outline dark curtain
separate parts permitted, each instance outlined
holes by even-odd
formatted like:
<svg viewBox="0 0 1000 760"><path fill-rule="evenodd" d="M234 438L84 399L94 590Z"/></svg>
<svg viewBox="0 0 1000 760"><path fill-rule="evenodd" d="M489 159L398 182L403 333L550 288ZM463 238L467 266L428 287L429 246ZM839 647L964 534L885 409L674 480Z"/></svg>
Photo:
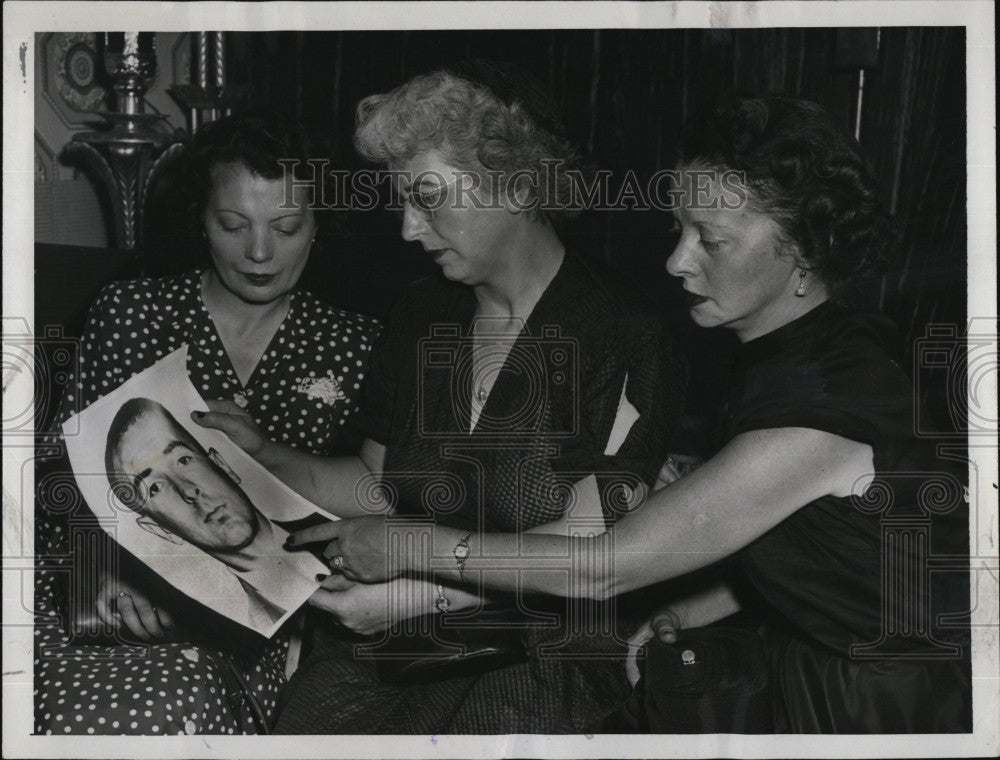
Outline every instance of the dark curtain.
<svg viewBox="0 0 1000 760"><path fill-rule="evenodd" d="M891 316L901 328L904 364L916 372L921 397L942 425L951 425L948 387L956 381L914 364L929 323L950 324L960 336L966 319L965 156L965 40L963 28L836 29L818 28L681 30L526 30L230 33L229 81L247 85L251 105L273 104L300 118L332 155L336 166L349 169L361 166L350 144L355 106L362 96L390 89L413 75L469 56L517 62L549 85L574 139L621 184L630 171L642 184L655 170L674 166L678 134L688 115L721 89L781 92L820 101L853 132L860 126L860 140L874 164L902 230L898 261L885 277L860 289L858 300ZM670 213L636 209L626 212L589 212L566 234L571 243L623 270L662 302L691 356L694 374L692 409L701 414L721 392L731 338L690 327L678 295L679 289L662 267L675 242ZM398 219L382 211L338 214L333 227L359 241L389 292L427 268L418 245L405 245L397 236ZM344 283L333 251L309 281L311 288L336 300L365 293ZM383 292L368 311L382 311L390 296Z"/></svg>

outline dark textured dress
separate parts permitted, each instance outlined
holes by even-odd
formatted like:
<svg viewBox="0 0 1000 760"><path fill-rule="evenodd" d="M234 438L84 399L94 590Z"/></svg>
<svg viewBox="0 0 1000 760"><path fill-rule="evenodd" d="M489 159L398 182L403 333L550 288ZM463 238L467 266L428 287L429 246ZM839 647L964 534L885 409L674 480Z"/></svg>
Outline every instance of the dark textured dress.
<svg viewBox="0 0 1000 760"><path fill-rule="evenodd" d="M365 385L362 414L370 438L387 446L384 479L401 513L430 515L439 523L479 530L519 531L552 521L564 514L568 485L596 473L606 522L613 521L632 487L653 482L666 454L667 439L680 418L684 374L680 357L658 314L604 267L568 252L559 270L536 305L500 372L474 430L470 433L471 327L476 305L472 289L437 276L413 284L396 305L375 348ZM532 659L481 675L403 687L380 684L372 662L352 659L352 640L321 623L317 625L313 651L290 682L277 730L286 733L575 733L593 726L628 694L621 660L624 642L610 635L591 637L572 651L588 650L588 656L546 656L539 648L564 637L565 628L524 632ZM607 445L624 395L638 414L619 447ZM540 599L537 606L567 620L562 600L554 611Z"/></svg>
<svg viewBox="0 0 1000 760"><path fill-rule="evenodd" d="M787 325L741 346L735 380L724 419L724 441L751 430L792 427L817 429L872 446L876 479L862 498L823 497L803 507L739 553L737 564L771 616L765 640L777 703L775 717L778 730L807 733L929 733L971 731L968 625L969 579L960 559L968 556L968 508L963 496L963 478L949 461L935 456L934 442L914 435L914 385L892 356L899 339L884 317L854 313L828 302Z"/></svg>

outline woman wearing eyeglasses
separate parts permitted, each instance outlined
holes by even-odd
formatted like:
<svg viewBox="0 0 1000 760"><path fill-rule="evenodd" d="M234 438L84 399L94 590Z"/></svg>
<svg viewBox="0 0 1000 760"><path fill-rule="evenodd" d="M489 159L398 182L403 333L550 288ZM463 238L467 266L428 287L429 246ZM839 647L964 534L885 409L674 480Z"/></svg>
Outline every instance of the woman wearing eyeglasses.
<svg viewBox="0 0 1000 760"><path fill-rule="evenodd" d="M389 169L403 205L402 234L433 258L441 273L413 284L396 304L373 355L362 396L366 436L359 458L334 460L312 459L270 442L234 414L211 414L199 421L226 431L251 454L303 495L342 517L390 511L471 532L489 530L598 533L640 500L655 480L680 413L684 372L680 358L656 311L606 268L565 247L554 226L571 215L568 171L579 163L547 94L531 76L511 66L474 61L412 79L392 92L368 97L359 104L355 146L364 157ZM625 642L610 635L587 643L588 658L538 657L538 643L563 639L566 610L529 598L520 602L519 619L531 618L543 628L519 632L533 657L516 665L470 664L469 675L400 687L379 681L373 661L356 658L352 641L319 625L313 652L291 684L278 729L283 732L460 733L577 732L593 725L623 697L620 657ZM372 635L405 617L450 617L485 604L479 594L429 582L401 579L385 584L351 585L335 574L311 601L354 632ZM341 558L329 553L334 571Z"/></svg>

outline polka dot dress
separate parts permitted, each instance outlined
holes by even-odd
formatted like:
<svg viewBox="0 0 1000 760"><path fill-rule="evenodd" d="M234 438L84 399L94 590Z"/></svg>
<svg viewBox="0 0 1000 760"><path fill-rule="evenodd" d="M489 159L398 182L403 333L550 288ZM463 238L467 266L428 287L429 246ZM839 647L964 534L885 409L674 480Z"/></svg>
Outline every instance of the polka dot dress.
<svg viewBox="0 0 1000 760"><path fill-rule="evenodd" d="M238 378L200 296L201 272L173 277L117 283L105 288L93 306L81 344L78 376L66 387L58 419L62 421L184 344L188 345L188 372L203 398L231 398L247 410L274 438L314 453L328 455L356 447L359 437L347 423L358 407L363 372L378 325L374 319L330 307L302 292L293 293L289 312L245 385ZM255 655L192 644L157 643L140 646L80 646L67 634L57 578L73 565L69 536L73 522L88 515L81 498L47 497L41 490L35 510L39 569L35 577L36 618L35 641L35 732L39 734L131 734L138 735L255 733L264 729L245 692L249 691L265 720L273 722L284 677L288 638L280 633Z"/></svg>

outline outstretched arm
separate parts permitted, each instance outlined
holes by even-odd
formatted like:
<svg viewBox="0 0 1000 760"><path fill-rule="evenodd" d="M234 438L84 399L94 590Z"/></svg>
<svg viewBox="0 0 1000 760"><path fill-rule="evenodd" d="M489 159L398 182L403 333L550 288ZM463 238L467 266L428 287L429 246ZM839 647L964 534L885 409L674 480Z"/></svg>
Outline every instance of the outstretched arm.
<svg viewBox="0 0 1000 760"><path fill-rule="evenodd" d="M303 453L283 444L275 444L258 461L294 490L315 504L342 518L363 515L370 515L377 510L387 513L391 507L389 503L382 504L366 496L376 483L383 468L386 447L365 438L358 456L325 457Z"/></svg>
<svg viewBox="0 0 1000 760"><path fill-rule="evenodd" d="M364 518L302 531L294 536L296 542L336 540L347 575L367 579L390 577L401 572L424 572L429 569L454 582L480 579L490 587L574 597L606 598L705 567L749 544L806 504L825 495L846 496L870 480L873 471L871 447L828 433L806 428L783 428L742 433L697 471L652 495L643 506L621 519L614 528L599 536L571 538L530 534L481 534L473 536L462 573L454 551L463 534L460 530L399 525L376 518ZM428 553L387 553L386 545L399 539L394 533L425 530ZM563 583L554 584L552 570L562 570Z"/></svg>
<svg viewBox="0 0 1000 760"><path fill-rule="evenodd" d="M330 613L338 623L357 633L368 635L375 634L398 622L411 618L440 613L441 595L447 600L447 610L451 612L481 608L492 603L488 596L470 588L456 585L440 586L432 580L410 577L375 583L355 583L338 574L332 574L326 578L310 599L311 604ZM534 531L540 533L565 533L567 526L561 520L535 527ZM591 509L596 501L597 515L601 514L598 494L582 490L581 499Z"/></svg>
<svg viewBox="0 0 1000 760"><path fill-rule="evenodd" d="M374 485L384 466L385 447L366 438L363 442L359 454L355 456L325 457L311 454L269 439L246 412L231 401L209 401L210 413L194 412L191 418L201 426L222 431L234 442L284 483L314 504L339 517L348 517L373 514L380 505L365 497L369 485Z"/></svg>
<svg viewBox="0 0 1000 760"><path fill-rule="evenodd" d="M644 505L602 536L564 540L535 536L485 535L482 540L482 557L472 554L466 568L475 572L482 564L488 585L491 571L484 568L506 563L521 565L521 586L531 591L563 594L563 589L546 589L538 586L533 569L555 564L569 570L564 594L602 599L703 568L738 551L811 501L829 494L848 495L858 478L872 472L871 447L824 432L797 427L748 432L737 437L695 472L653 495ZM450 537L434 534L434 557L451 554Z"/></svg>

